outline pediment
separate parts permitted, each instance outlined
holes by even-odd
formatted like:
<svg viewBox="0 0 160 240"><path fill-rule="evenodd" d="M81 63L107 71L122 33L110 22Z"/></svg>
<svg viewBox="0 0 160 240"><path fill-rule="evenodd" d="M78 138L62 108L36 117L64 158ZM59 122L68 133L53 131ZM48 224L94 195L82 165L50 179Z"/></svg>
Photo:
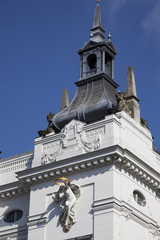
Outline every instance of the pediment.
<svg viewBox="0 0 160 240"><path fill-rule="evenodd" d="M109 42L106 42L107 46L112 49L112 50L116 55L117 53L117 51L114 46L112 42L111 41L107 41Z"/></svg>

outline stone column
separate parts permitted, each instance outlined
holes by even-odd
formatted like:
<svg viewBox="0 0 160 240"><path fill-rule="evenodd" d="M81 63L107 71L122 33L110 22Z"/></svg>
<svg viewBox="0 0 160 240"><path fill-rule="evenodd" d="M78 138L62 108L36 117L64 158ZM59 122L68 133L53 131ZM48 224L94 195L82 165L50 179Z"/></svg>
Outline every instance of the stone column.
<svg viewBox="0 0 160 240"><path fill-rule="evenodd" d="M100 73L101 71L101 52L99 50L97 53L97 73Z"/></svg>
<svg viewBox="0 0 160 240"><path fill-rule="evenodd" d="M82 78L86 78L87 66L87 61L86 63L87 59L87 56L83 56L83 64L82 69L83 67L82 74L83 75Z"/></svg>
<svg viewBox="0 0 160 240"><path fill-rule="evenodd" d="M102 56L102 71L105 72L105 51L103 51Z"/></svg>
<svg viewBox="0 0 160 240"><path fill-rule="evenodd" d="M112 58L112 67L111 65L112 69L112 73L111 76L113 80L114 78L114 60Z"/></svg>

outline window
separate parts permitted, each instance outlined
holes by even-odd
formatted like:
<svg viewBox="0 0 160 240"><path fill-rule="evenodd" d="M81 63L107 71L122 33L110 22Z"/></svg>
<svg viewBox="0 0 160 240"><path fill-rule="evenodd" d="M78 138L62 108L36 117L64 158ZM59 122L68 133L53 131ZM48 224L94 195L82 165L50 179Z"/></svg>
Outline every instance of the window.
<svg viewBox="0 0 160 240"><path fill-rule="evenodd" d="M145 206L146 205L146 201L144 196L143 195L143 194L136 190L134 190L133 193L134 200L141 206Z"/></svg>
<svg viewBox="0 0 160 240"><path fill-rule="evenodd" d="M112 77L112 58L106 54L105 56L105 60L106 74L110 77Z"/></svg>
<svg viewBox="0 0 160 240"><path fill-rule="evenodd" d="M97 58L95 54L92 54L87 57L86 68L87 75L91 75L96 73L97 69L96 71L97 65Z"/></svg>
<svg viewBox="0 0 160 240"><path fill-rule="evenodd" d="M14 210L10 212L5 215L4 221L10 223L12 223L17 221L22 218L23 214L23 211L21 210Z"/></svg>

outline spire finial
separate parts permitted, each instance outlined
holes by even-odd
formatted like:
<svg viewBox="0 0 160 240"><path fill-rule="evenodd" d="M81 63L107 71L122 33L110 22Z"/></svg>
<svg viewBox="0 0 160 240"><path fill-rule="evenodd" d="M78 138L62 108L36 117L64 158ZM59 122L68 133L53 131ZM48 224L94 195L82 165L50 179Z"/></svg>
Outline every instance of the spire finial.
<svg viewBox="0 0 160 240"><path fill-rule="evenodd" d="M131 65L130 67L129 65L128 69L127 80L127 84L126 97L133 97L133 96L137 98L136 89L135 80L134 71Z"/></svg>
<svg viewBox="0 0 160 240"><path fill-rule="evenodd" d="M95 11L95 13L93 23L93 28L96 27L102 27L102 20L101 13L101 9L99 4L97 4ZM98 3L100 0L97 0Z"/></svg>
<svg viewBox="0 0 160 240"><path fill-rule="evenodd" d="M96 5L94 17L93 24L93 26L91 30L92 35L90 36L90 40L94 41L95 42L103 42L105 40L105 36L104 34L105 32L102 27L102 19L101 12L100 3L99 5L100 0L97 0L97 3L99 4Z"/></svg>
<svg viewBox="0 0 160 240"><path fill-rule="evenodd" d="M109 31L108 37L108 41L111 41L111 33Z"/></svg>
<svg viewBox="0 0 160 240"><path fill-rule="evenodd" d="M62 99L61 106L61 111L69 105L69 96L67 88L66 87L63 91Z"/></svg>

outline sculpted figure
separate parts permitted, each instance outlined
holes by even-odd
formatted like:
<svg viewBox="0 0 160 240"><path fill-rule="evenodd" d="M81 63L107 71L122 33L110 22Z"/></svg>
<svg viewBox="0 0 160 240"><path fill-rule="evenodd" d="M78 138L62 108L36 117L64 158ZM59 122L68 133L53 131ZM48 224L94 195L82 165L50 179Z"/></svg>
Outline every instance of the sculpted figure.
<svg viewBox="0 0 160 240"><path fill-rule="evenodd" d="M146 119L142 118L139 120L141 120L141 124L144 128L149 129L148 127L148 123L147 123Z"/></svg>
<svg viewBox="0 0 160 240"><path fill-rule="evenodd" d="M133 112L131 108L130 108L128 103L127 105L126 98L126 93L120 92L120 91L116 93L117 105L117 109L118 113L120 111L125 111L129 116L133 117Z"/></svg>
<svg viewBox="0 0 160 240"><path fill-rule="evenodd" d="M54 194L53 193L53 198L56 203L60 203L61 210L61 214L59 218L59 220L64 229L65 232L68 232L72 226L76 221L75 213L75 209L74 208L77 200L80 196L80 187L74 184L70 184L70 182L63 181L60 186L58 191Z"/></svg>
<svg viewBox="0 0 160 240"><path fill-rule="evenodd" d="M48 134L53 132L56 133L57 131L57 130L54 125L53 121L53 117L56 115L51 112L47 115L48 126L46 130L42 130L38 131L39 136L41 136L45 137L47 133Z"/></svg>

